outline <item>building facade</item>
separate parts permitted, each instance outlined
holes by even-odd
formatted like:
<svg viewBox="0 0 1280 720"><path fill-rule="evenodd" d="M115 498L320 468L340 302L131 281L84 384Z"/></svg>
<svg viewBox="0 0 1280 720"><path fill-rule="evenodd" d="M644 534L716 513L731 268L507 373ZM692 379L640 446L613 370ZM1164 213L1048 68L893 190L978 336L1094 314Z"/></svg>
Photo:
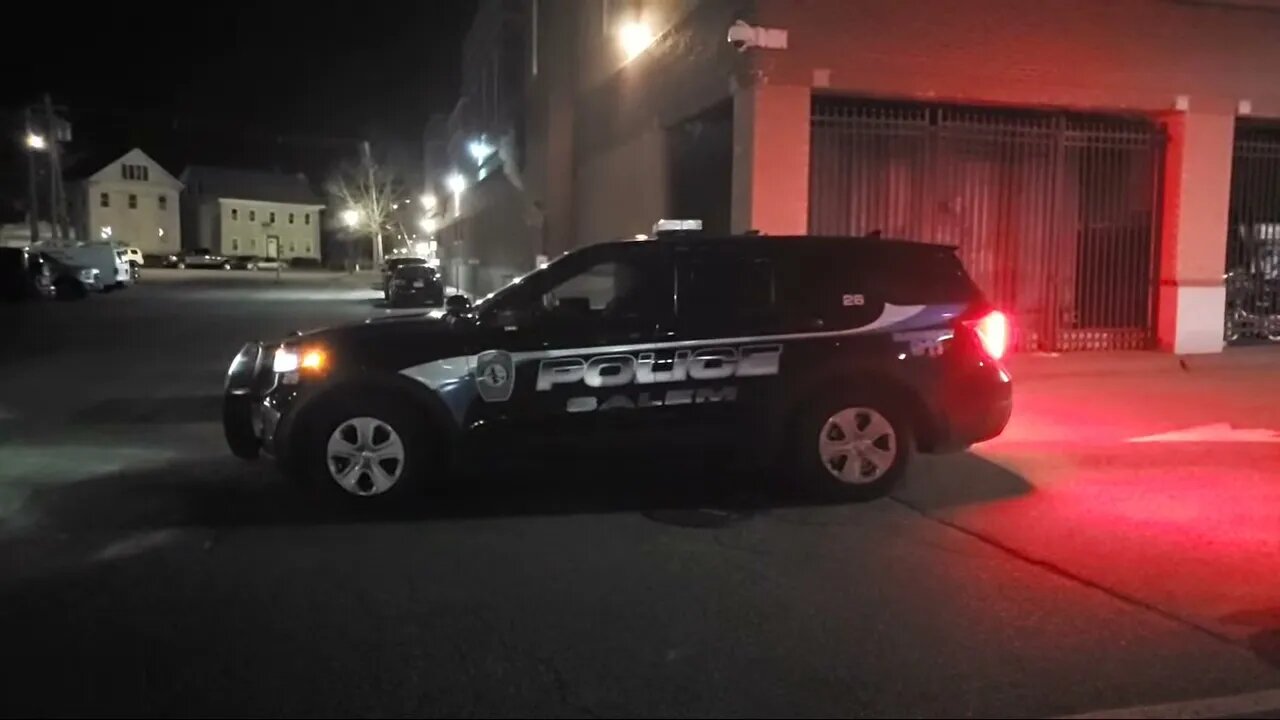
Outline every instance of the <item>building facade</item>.
<svg viewBox="0 0 1280 720"><path fill-rule="evenodd" d="M541 214L541 253L552 255L587 242L647 232L657 217L697 216L712 230L846 234L880 233L957 246L972 276L1016 318L1018 347L1033 350L1158 347L1182 353L1221 351L1228 321L1241 301L1228 294L1223 272L1234 269L1250 283L1271 282L1265 268L1280 239L1280 206L1264 188L1280 176L1280 44L1280 3L1275 0L858 0L537 0L532 4L523 192Z"/></svg>
<svg viewBox="0 0 1280 720"><path fill-rule="evenodd" d="M181 177L184 185L183 216L188 248L205 248L227 256L242 255L321 262L321 214L325 206L311 188L306 176L201 166L187 167Z"/></svg>
<svg viewBox="0 0 1280 720"><path fill-rule="evenodd" d="M78 192L69 193L72 216L76 225L77 239L91 242L108 241L118 245L136 247L148 255L167 255L182 247L181 237L180 208L182 184L140 149L135 148L79 183Z"/></svg>
<svg viewBox="0 0 1280 720"><path fill-rule="evenodd" d="M428 221L446 282L472 294L484 295L534 266L541 246L541 212L524 191L526 108L531 50L530 26L534 5L524 0L481 0L463 45L461 97L450 115L433 118L424 132L424 176L428 182Z"/></svg>

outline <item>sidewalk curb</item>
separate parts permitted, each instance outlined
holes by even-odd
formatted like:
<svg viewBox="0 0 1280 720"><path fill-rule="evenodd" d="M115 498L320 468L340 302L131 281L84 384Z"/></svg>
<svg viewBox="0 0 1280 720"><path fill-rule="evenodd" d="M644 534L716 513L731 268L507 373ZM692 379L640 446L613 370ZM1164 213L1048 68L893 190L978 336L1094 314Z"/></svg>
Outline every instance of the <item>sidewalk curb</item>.
<svg viewBox="0 0 1280 720"><path fill-rule="evenodd" d="M1243 370L1247 369L1280 371L1280 344L1229 348L1221 353L1197 355L1178 355L1155 351L1106 351L1056 354L1034 353L1011 355L1005 362L1015 381L1083 377L1123 376Z"/></svg>

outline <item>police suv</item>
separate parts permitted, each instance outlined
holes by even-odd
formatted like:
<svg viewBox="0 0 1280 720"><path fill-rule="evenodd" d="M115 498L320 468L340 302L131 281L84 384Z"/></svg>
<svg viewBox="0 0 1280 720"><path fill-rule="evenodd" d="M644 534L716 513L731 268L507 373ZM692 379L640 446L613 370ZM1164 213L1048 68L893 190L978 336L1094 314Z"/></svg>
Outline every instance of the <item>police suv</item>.
<svg viewBox="0 0 1280 720"><path fill-rule="evenodd" d="M1011 379L1000 362L1010 333L1007 318L984 300L951 248L905 241L850 237L705 236L686 221L663 221L653 237L597 244L573 251L472 305L460 296L450 297L445 312L377 319L244 346L230 367L225 384L224 425L231 451L247 459L266 451L297 479L350 498L396 498L484 455L552 446L575 452L637 451L667 455L679 448L705 454L721 448L751 450L814 493L835 499L867 499L885 494L904 472L913 453L956 450L1000 434L1012 408Z"/></svg>

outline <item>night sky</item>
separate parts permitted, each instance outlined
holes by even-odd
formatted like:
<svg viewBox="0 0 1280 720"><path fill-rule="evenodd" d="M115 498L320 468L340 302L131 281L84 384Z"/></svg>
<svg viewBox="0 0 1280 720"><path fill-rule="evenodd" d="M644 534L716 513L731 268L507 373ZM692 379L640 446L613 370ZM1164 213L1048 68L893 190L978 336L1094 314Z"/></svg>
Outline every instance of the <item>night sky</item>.
<svg viewBox="0 0 1280 720"><path fill-rule="evenodd" d="M48 91L73 121L75 139L67 149L69 175L82 176L133 146L141 147L176 175L188 164L213 164L307 172L316 177L334 162L356 154L360 139L370 139L377 152L414 170L419 162L421 129L432 112L448 112L457 98L462 40L474 13L474 0L431 0L351 3L338 12L321 4L265 0L256 2L138 4L88 3L75 6L29 3L6 9L7 25L32 29L25 49L9 42L0 52L6 77L0 89L0 114L10 139L0 151L0 221L21 218L25 172L21 150L22 108ZM45 54L36 30L54 22L59 52ZM42 15L60 7L59 18Z"/></svg>

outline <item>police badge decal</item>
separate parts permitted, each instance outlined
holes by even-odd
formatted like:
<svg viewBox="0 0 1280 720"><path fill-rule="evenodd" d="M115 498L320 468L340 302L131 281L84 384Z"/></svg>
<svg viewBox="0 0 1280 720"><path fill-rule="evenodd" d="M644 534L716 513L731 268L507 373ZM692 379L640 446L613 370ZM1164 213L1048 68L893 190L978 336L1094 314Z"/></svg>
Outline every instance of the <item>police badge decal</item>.
<svg viewBox="0 0 1280 720"><path fill-rule="evenodd" d="M478 391L482 399L487 402L505 402L511 397L515 377L514 364L510 353L502 350L490 350L479 353L476 357L474 376Z"/></svg>

